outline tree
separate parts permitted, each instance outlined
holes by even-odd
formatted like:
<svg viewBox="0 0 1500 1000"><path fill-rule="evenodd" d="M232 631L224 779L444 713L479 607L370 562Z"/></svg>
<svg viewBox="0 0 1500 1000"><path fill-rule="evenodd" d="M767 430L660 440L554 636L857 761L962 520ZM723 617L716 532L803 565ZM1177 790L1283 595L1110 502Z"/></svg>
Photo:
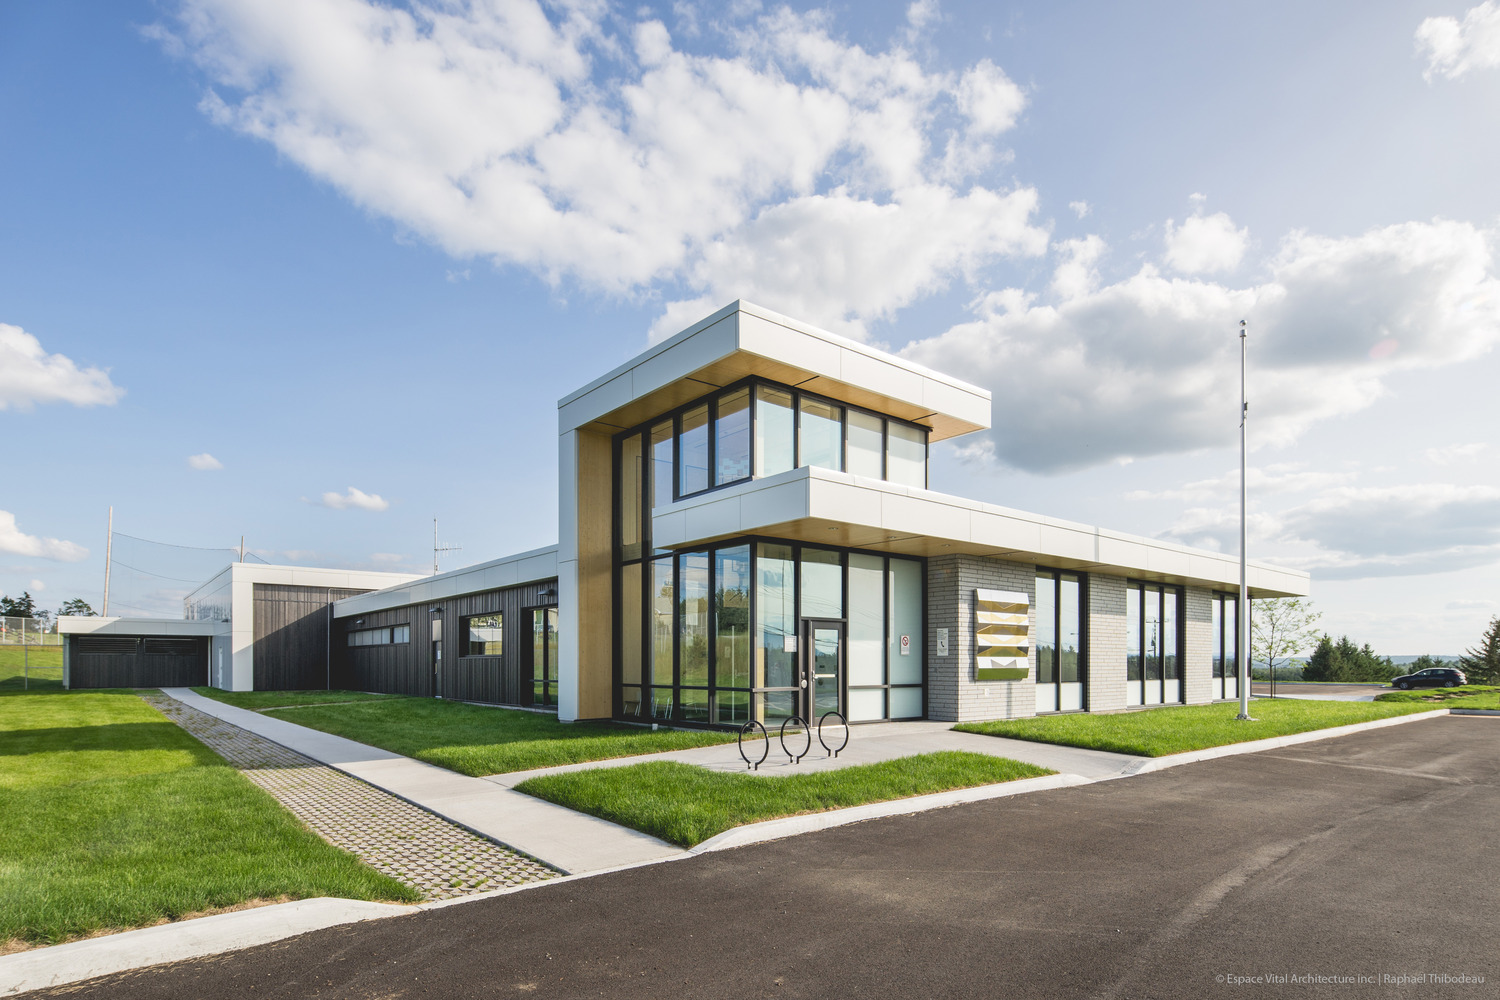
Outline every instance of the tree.
<svg viewBox="0 0 1500 1000"><path fill-rule="evenodd" d="M0 617L34 618L38 615L34 600L28 592L24 592L21 598L0 597Z"/></svg>
<svg viewBox="0 0 1500 1000"><path fill-rule="evenodd" d="M78 597L64 602L57 612L59 616L69 615L74 616L98 616L90 604Z"/></svg>
<svg viewBox="0 0 1500 1000"><path fill-rule="evenodd" d="M1491 621L1477 648L1466 650L1460 661L1469 683L1495 684L1500 682L1500 616L1495 616Z"/></svg>
<svg viewBox="0 0 1500 1000"><path fill-rule="evenodd" d="M1304 668L1303 674L1304 680L1319 682L1380 682L1387 681L1403 672L1389 658L1377 656L1368 644L1357 648L1346 634L1336 642L1324 632Z"/></svg>
<svg viewBox="0 0 1500 1000"><path fill-rule="evenodd" d="M1285 659L1316 643L1318 636L1315 626L1323 613L1312 610L1311 602L1300 598L1280 598L1253 602L1251 609L1251 661L1262 660L1266 663L1274 680L1277 659Z"/></svg>

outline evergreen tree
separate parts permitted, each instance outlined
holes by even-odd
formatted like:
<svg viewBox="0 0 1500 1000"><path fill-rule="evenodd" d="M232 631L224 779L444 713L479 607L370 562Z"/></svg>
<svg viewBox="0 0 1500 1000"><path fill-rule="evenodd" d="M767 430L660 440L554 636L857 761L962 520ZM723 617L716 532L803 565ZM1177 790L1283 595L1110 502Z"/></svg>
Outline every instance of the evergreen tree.
<svg viewBox="0 0 1500 1000"><path fill-rule="evenodd" d="M1467 650L1460 662L1469 683L1482 684L1493 684L1500 683L1500 616L1495 616L1491 621L1477 648Z"/></svg>
<svg viewBox="0 0 1500 1000"><path fill-rule="evenodd" d="M1379 682L1388 681L1402 672L1389 658L1377 656L1368 643L1358 648L1346 635L1335 641L1325 632L1303 670L1303 680L1318 682Z"/></svg>
<svg viewBox="0 0 1500 1000"><path fill-rule="evenodd" d="M87 602L80 598L74 598L64 602L58 611L58 616L96 616L96 612Z"/></svg>
<svg viewBox="0 0 1500 1000"><path fill-rule="evenodd" d="M24 592L21 598L0 597L0 617L34 618L38 615L34 600L28 592Z"/></svg>

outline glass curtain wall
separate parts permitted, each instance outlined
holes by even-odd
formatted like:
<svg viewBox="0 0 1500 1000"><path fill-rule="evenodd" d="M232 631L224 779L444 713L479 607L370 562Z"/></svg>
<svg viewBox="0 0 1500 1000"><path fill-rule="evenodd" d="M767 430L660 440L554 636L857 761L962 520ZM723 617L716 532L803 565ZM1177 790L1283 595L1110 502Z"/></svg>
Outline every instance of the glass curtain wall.
<svg viewBox="0 0 1500 1000"><path fill-rule="evenodd" d="M1237 699L1239 695L1238 632L1237 621L1238 595L1214 594L1211 598L1211 647L1212 669L1211 696L1217 700Z"/></svg>
<svg viewBox="0 0 1500 1000"><path fill-rule="evenodd" d="M1035 644L1037 652L1036 709L1038 713L1082 710L1085 706L1086 669L1083 636L1084 608L1082 598L1082 577L1078 574L1038 570L1036 581L1036 633Z"/></svg>
<svg viewBox="0 0 1500 1000"><path fill-rule="evenodd" d="M1179 651L1181 647L1181 622L1178 610L1181 605L1181 588L1156 584L1127 581L1127 705L1151 705L1182 702L1183 696Z"/></svg>

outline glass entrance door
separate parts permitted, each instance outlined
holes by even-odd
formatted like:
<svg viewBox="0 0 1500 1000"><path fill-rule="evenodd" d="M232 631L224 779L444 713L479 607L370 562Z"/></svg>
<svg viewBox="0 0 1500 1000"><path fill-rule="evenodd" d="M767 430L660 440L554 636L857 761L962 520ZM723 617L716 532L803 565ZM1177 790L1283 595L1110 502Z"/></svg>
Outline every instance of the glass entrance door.
<svg viewBox="0 0 1500 1000"><path fill-rule="evenodd" d="M844 686L845 658L845 625L842 621L804 619L802 643L801 714L814 727L823 714L830 711L844 712L842 695Z"/></svg>
<svg viewBox="0 0 1500 1000"><path fill-rule="evenodd" d="M557 669L558 609L554 606L533 609L531 662L532 666L533 706L555 706L557 702Z"/></svg>

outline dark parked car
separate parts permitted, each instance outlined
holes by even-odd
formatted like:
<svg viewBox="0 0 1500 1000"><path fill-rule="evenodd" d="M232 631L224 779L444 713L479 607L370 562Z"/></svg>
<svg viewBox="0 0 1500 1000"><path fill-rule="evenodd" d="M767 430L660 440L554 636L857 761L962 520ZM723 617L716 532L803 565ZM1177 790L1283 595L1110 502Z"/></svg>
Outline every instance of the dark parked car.
<svg viewBox="0 0 1500 1000"><path fill-rule="evenodd" d="M1391 683L1395 687L1403 690L1420 687L1455 687L1466 683L1466 676L1463 671L1453 668L1428 668L1415 673L1394 678Z"/></svg>

